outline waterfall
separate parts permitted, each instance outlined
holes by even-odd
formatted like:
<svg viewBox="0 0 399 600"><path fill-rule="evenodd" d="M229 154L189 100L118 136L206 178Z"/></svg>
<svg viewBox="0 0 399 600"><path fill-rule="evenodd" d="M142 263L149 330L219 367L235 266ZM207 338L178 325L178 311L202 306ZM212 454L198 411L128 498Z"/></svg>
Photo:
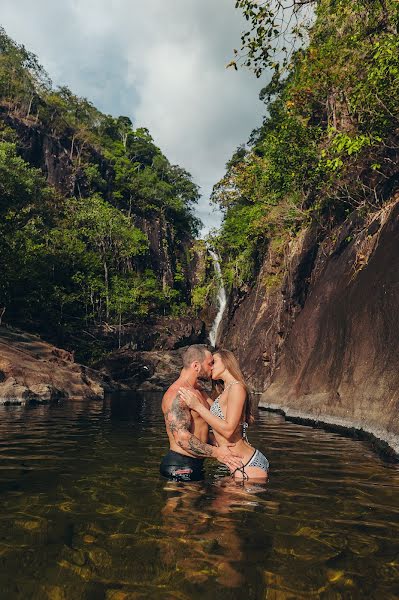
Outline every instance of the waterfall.
<svg viewBox="0 0 399 600"><path fill-rule="evenodd" d="M225 309L227 301L226 294L221 273L221 271L218 254L212 250L208 248L209 253L212 257L217 280L219 284L219 287L217 297L217 304L218 310L209 335L209 339L212 346L216 345L218 331Z"/></svg>

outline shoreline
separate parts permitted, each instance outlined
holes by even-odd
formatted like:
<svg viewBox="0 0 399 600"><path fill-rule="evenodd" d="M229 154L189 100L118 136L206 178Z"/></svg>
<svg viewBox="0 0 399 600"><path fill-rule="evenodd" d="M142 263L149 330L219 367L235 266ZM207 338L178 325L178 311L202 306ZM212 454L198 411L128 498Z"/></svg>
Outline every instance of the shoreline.
<svg viewBox="0 0 399 600"><path fill-rule="evenodd" d="M324 430L329 432L336 433L344 437L358 440L365 441L370 445L373 451L386 461L393 463L399 463L399 440L395 439L393 435L387 437L392 437L392 443L381 437L374 431L363 429L365 428L352 422L346 422L342 419L339 423L336 419L327 416L323 417L316 417L308 413L303 413L299 411L294 411L287 407L283 407L278 405L277 404L259 404L257 408L264 411L280 414L289 422Z"/></svg>

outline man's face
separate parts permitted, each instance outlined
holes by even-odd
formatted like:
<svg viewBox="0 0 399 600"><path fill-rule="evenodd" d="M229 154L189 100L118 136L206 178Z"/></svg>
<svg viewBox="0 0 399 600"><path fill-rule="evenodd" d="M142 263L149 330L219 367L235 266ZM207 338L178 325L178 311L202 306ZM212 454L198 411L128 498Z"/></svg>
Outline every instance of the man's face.
<svg viewBox="0 0 399 600"><path fill-rule="evenodd" d="M212 375L213 362L213 358L212 354L208 351L207 352L204 360L201 364L201 369L198 376L200 378L210 379Z"/></svg>

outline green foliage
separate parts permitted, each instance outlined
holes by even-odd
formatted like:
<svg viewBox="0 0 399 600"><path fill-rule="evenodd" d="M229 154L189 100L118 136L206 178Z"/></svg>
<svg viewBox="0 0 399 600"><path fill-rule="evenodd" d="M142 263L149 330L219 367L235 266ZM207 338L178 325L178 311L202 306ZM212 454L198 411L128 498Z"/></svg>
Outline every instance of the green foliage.
<svg viewBox="0 0 399 600"><path fill-rule="evenodd" d="M130 117L105 115L84 98L80 98L65 86L54 89L47 75L34 55L8 37L4 30L0 29L0 263L2 275L0 283L0 307L4 307L10 320L43 322L48 327L68 331L76 337L82 325L88 327L105 321L112 325L153 314L177 314L187 310L189 295L187 276L187 246L201 226L194 214L194 208L199 196L198 188L184 169L170 163L153 141L147 129L134 127ZM75 197L49 187L40 171L29 166L19 155L20 139L17 125L21 123L54 138L69 160L68 180L75 181ZM160 235L173 277L173 286L166 285L162 272L154 272L152 267L156 262L150 250L147 235L140 228L143 224L150 235Z"/></svg>
<svg viewBox="0 0 399 600"><path fill-rule="evenodd" d="M240 9L251 27L241 35L241 50L234 49L235 59L228 64L237 70L239 64L249 68L259 77L265 68L273 69L277 72L281 66L287 66L291 54L297 41L305 37L312 18L312 12L307 8L316 5L316 0L293 0L289 2L282 0L265 1L253 0L236 0L235 7Z"/></svg>
<svg viewBox="0 0 399 600"><path fill-rule="evenodd" d="M195 310L201 310L205 308L209 299L209 284L207 285L199 285L194 287L192 291L192 305Z"/></svg>
<svg viewBox="0 0 399 600"><path fill-rule="evenodd" d="M382 2L331 0L321 0L317 5L316 20L309 32L309 46L296 51L290 63L285 55L285 77L277 67L270 83L261 93L261 98L268 102L268 112L261 127L252 133L248 147L241 146L228 163L226 175L215 187L212 198L226 213L220 234L214 242L222 253L225 277L235 285L251 283L260 257L276 238L286 243L305 224L316 220L319 226L330 227L344 219L353 209L372 210L384 201L386 182L396 176L394 164L399 152L398 135L399 109L399 4L391 0ZM243 12L252 27L242 41L248 55L249 66L259 75L265 66L270 66L274 51L279 47L273 41L273 28L278 10L283 10L283 3L245 1L235 3Z"/></svg>
<svg viewBox="0 0 399 600"><path fill-rule="evenodd" d="M281 286L283 278L281 271L280 273L274 274L270 274L265 277L263 282L266 289L270 291L274 289L276 289Z"/></svg>
<svg viewBox="0 0 399 600"><path fill-rule="evenodd" d="M17 155L15 145L0 142L0 195L1 199L0 254L1 281L0 286L0 304L7 307L7 312L17 318L40 319L44 314L47 321L71 323L71 319L100 324L105 318L111 322L146 316L154 311L169 312L178 311L177 301L181 291L167 287L163 289L155 273L149 268L141 269L142 257L148 253L148 241L144 233L133 225L130 218L97 194L87 198L61 199L47 185L41 173L27 164ZM176 284L181 286L183 279L182 266L178 263L175 278ZM185 303L181 303L181 308L185 310Z"/></svg>

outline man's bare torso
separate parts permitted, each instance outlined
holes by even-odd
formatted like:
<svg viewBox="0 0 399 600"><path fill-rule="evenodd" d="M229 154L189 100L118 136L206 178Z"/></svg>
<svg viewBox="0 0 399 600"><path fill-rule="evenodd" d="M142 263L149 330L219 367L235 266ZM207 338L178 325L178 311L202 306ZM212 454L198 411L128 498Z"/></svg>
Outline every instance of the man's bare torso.
<svg viewBox="0 0 399 600"><path fill-rule="evenodd" d="M166 428L169 440L171 450L188 456L192 456L178 445L170 428L167 417L168 413L173 408L176 413L176 404L182 407L182 418L189 414L190 416L190 424L187 423L187 428L199 441L206 443L208 440L208 431L209 429L207 423L199 416L197 412L189 410L185 405L183 401L179 399L178 394L179 388L184 387L189 387L185 381L181 378L178 378L168 389L165 393L162 400L162 410L164 415ZM200 388L195 388L202 393L201 394L204 406L208 406L205 394L202 392Z"/></svg>

